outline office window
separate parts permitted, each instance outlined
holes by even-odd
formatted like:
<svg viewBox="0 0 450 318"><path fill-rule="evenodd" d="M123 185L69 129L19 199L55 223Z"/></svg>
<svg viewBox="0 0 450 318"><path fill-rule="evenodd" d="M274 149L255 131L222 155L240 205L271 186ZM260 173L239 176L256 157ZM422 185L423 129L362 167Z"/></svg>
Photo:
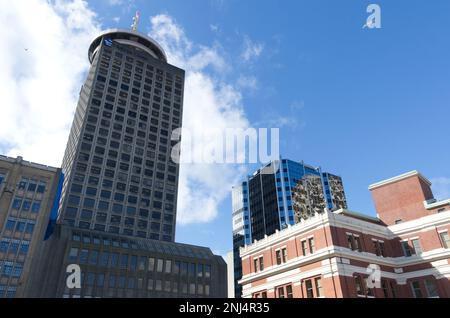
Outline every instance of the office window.
<svg viewBox="0 0 450 318"><path fill-rule="evenodd" d="M308 253L307 242L308 241L305 240L301 241L301 248L303 256L306 256Z"/></svg>
<svg viewBox="0 0 450 318"><path fill-rule="evenodd" d="M6 223L5 229L11 231L13 231L16 224L16 221L14 220L8 219Z"/></svg>
<svg viewBox="0 0 450 318"><path fill-rule="evenodd" d="M88 286L92 286L94 285L95 275L94 273L90 272L87 273L86 283Z"/></svg>
<svg viewBox="0 0 450 318"><path fill-rule="evenodd" d="M141 256L140 258L139 256L138 269L139 270L145 270L146 266L146 257Z"/></svg>
<svg viewBox="0 0 450 318"><path fill-rule="evenodd" d="M173 264L173 274L179 274L180 270L180 265L181 265L179 261L175 261Z"/></svg>
<svg viewBox="0 0 450 318"><path fill-rule="evenodd" d="M384 279L382 279L381 282L381 287L383 292L384 298L390 298L388 283L388 281Z"/></svg>
<svg viewBox="0 0 450 318"><path fill-rule="evenodd" d="M189 267L188 271L189 269L188 275L192 277L195 277L196 275L196 265L195 263L191 263L190 262Z"/></svg>
<svg viewBox="0 0 450 318"><path fill-rule="evenodd" d="M156 280L155 289L157 291L161 291L162 289L162 281L160 280Z"/></svg>
<svg viewBox="0 0 450 318"><path fill-rule="evenodd" d="M277 294L278 298L285 298L284 288L283 287L279 287L277 290Z"/></svg>
<svg viewBox="0 0 450 318"><path fill-rule="evenodd" d="M153 290L153 279L149 278L147 282L147 289L149 290Z"/></svg>
<svg viewBox="0 0 450 318"><path fill-rule="evenodd" d="M260 257L259 260L259 265L260 271L263 271L264 269L264 262L263 257Z"/></svg>
<svg viewBox="0 0 450 318"><path fill-rule="evenodd" d="M415 239L411 240L411 241L413 248L413 253L417 255L420 255L422 252L422 250L419 239Z"/></svg>
<svg viewBox="0 0 450 318"><path fill-rule="evenodd" d="M86 264L88 260L88 253L89 253L87 249L82 249L80 252L80 256L79 260L80 264Z"/></svg>
<svg viewBox="0 0 450 318"><path fill-rule="evenodd" d="M102 266L106 267L108 265L109 259L109 253L104 251L103 251L100 256L100 260L99 262L100 266Z"/></svg>
<svg viewBox="0 0 450 318"><path fill-rule="evenodd" d="M171 273L172 268L172 264L171 260L166 260L165 269L165 273Z"/></svg>
<svg viewBox="0 0 450 318"><path fill-rule="evenodd" d="M316 297L320 297L323 296L322 288L321 279L320 277L316 277L314 280L316 293Z"/></svg>
<svg viewBox="0 0 450 318"><path fill-rule="evenodd" d="M428 297L439 297L438 289L435 281L431 279L426 279L425 282L425 286L427 291Z"/></svg>
<svg viewBox="0 0 450 318"><path fill-rule="evenodd" d="M423 295L421 290L419 281L412 281L410 284L412 289L413 295L416 298L423 298Z"/></svg>
<svg viewBox="0 0 450 318"><path fill-rule="evenodd" d="M6 298L14 298L16 294L17 287L9 286L7 289L6 294Z"/></svg>
<svg viewBox="0 0 450 318"><path fill-rule="evenodd" d="M313 283L311 279L309 279L305 281L305 285L306 293L307 298L314 298Z"/></svg>
<svg viewBox="0 0 450 318"><path fill-rule="evenodd" d="M34 213L39 213L40 208L41 204L40 202L35 202L37 201L33 202L31 209L31 212Z"/></svg>
<svg viewBox="0 0 450 318"><path fill-rule="evenodd" d="M365 296L365 284L363 278L359 275L355 275L354 278L355 286L356 290L356 294L361 296Z"/></svg>
<svg viewBox="0 0 450 318"><path fill-rule="evenodd" d="M89 264L94 265L98 264L97 263L98 257L98 251L94 250L91 250L89 257Z"/></svg>
<svg viewBox="0 0 450 318"><path fill-rule="evenodd" d="M157 259L157 272L163 272L163 266L164 264L162 259Z"/></svg>
<svg viewBox="0 0 450 318"><path fill-rule="evenodd" d="M278 250L276 252L276 259L277 265L280 265L282 263L281 256L281 252L282 251Z"/></svg>
<svg viewBox="0 0 450 318"><path fill-rule="evenodd" d="M171 284L170 280L166 280L164 283L164 291L166 292L170 292L171 290Z"/></svg>
<svg viewBox="0 0 450 318"><path fill-rule="evenodd" d="M210 278L211 276L211 266L209 265L205 265L205 278Z"/></svg>
<svg viewBox="0 0 450 318"><path fill-rule="evenodd" d="M203 276L204 265L202 264L198 264L197 276L198 278L202 278Z"/></svg>
<svg viewBox="0 0 450 318"><path fill-rule="evenodd" d="M153 272L155 269L155 259L153 257L149 257L148 260L148 270L149 272Z"/></svg>
<svg viewBox="0 0 450 318"><path fill-rule="evenodd" d="M21 276L23 269L23 264L17 263L16 264L13 271L12 272L12 277L20 278L19 277Z"/></svg>
<svg viewBox="0 0 450 318"><path fill-rule="evenodd" d="M20 208L22 204L22 199L20 198L16 198L13 200L12 209L16 210L20 210Z"/></svg>
<svg viewBox="0 0 450 318"><path fill-rule="evenodd" d="M119 258L119 254L117 253L112 253L111 256L111 260L110 267L116 268L118 265Z"/></svg>
<svg viewBox="0 0 450 318"><path fill-rule="evenodd" d="M22 211L28 212L30 209L31 205L31 201L28 200L24 200L22 206Z"/></svg>
<svg viewBox="0 0 450 318"><path fill-rule="evenodd" d="M254 271L257 272L258 272L258 263L259 265L258 260L256 257L254 260Z"/></svg>
<svg viewBox="0 0 450 318"><path fill-rule="evenodd" d="M312 255L313 252L314 254L315 248L314 238L309 238L308 241L309 250Z"/></svg>
<svg viewBox="0 0 450 318"><path fill-rule="evenodd" d="M384 242L376 240L371 241L373 242L374 249L377 256L381 256L385 257L385 249Z"/></svg>
<svg viewBox="0 0 450 318"><path fill-rule="evenodd" d="M450 248L450 238L448 232L443 232L439 233L442 244L443 247L446 248Z"/></svg>
<svg viewBox="0 0 450 318"><path fill-rule="evenodd" d="M287 285L286 288L286 294L287 298L293 298L293 294L292 285Z"/></svg>
<svg viewBox="0 0 450 318"><path fill-rule="evenodd" d="M121 287L122 289L125 288L126 282L126 277L121 275L119 278L118 284L120 289Z"/></svg>
<svg viewBox="0 0 450 318"><path fill-rule="evenodd" d="M136 255L132 255L130 259L130 269L133 271L135 271L137 267L137 265L138 257Z"/></svg>
<svg viewBox="0 0 450 318"><path fill-rule="evenodd" d="M408 241L402 241L401 243L404 254L404 256L409 257L413 255L413 250L411 246L410 246Z"/></svg>
<svg viewBox="0 0 450 318"><path fill-rule="evenodd" d="M78 256L78 248L73 247L70 249L69 256L69 261L74 262L75 262Z"/></svg>
<svg viewBox="0 0 450 318"><path fill-rule="evenodd" d="M287 260L287 250L288 249L284 248L280 251L282 251L282 261L284 264Z"/></svg>
<svg viewBox="0 0 450 318"><path fill-rule="evenodd" d="M351 234L347 234L348 247L352 250L362 251L362 248L360 238L358 235Z"/></svg>
<svg viewBox="0 0 450 318"><path fill-rule="evenodd" d="M103 287L104 285L104 281L105 275L101 273L99 274L97 274L97 286L99 287Z"/></svg>
<svg viewBox="0 0 450 318"><path fill-rule="evenodd" d="M121 255L120 268L123 269L127 269L128 265L128 256L127 254L123 254Z"/></svg>
<svg viewBox="0 0 450 318"><path fill-rule="evenodd" d="M28 241L22 241L21 243L19 252L22 254L27 254L27 253L29 249L30 242Z"/></svg>
<svg viewBox="0 0 450 318"><path fill-rule="evenodd" d="M129 277L128 279L128 283L127 288L130 289L134 289L135 287L135 281L134 277Z"/></svg>

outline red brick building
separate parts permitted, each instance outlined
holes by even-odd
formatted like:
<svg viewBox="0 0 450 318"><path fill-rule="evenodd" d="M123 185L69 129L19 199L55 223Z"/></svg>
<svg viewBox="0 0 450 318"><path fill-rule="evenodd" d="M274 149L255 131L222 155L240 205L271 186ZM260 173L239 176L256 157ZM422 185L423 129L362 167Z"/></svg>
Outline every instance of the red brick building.
<svg viewBox="0 0 450 318"><path fill-rule="evenodd" d="M440 201L435 200L430 187L431 183L416 170L369 186L377 212L377 218L342 209L332 212L326 211L245 247L240 250L244 275L240 281L243 287L243 297L295 298L336 297L374 297L387 298L410 297L450 297L450 200Z"/></svg>

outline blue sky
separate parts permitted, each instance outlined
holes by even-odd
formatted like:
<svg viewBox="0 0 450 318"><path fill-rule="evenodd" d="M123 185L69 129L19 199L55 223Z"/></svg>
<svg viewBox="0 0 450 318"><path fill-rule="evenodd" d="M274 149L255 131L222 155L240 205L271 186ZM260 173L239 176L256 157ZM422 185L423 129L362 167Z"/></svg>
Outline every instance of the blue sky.
<svg viewBox="0 0 450 318"><path fill-rule="evenodd" d="M445 0L425 1L287 1L225 0L153 1L106 0L88 2L102 28L122 27L129 28L136 8L141 12L140 31L153 33L149 17L160 15L169 16L198 50L203 46L213 48L225 65L218 72L213 63L201 69L202 73L214 80L232 85L241 95L240 105L248 122L254 126L279 126L281 138L280 150L283 157L306 162L342 176L350 209L370 214L375 213L367 186L374 182L416 169L435 182L435 191L440 196L450 195L450 152L448 131L450 114L450 2ZM188 222L177 226L177 241L208 246L214 251L222 254L231 249L231 197L218 198L217 214L202 223ZM367 17L366 8L371 2L381 5L382 29L362 29ZM4 142L0 142L2 152L9 151Z"/></svg>

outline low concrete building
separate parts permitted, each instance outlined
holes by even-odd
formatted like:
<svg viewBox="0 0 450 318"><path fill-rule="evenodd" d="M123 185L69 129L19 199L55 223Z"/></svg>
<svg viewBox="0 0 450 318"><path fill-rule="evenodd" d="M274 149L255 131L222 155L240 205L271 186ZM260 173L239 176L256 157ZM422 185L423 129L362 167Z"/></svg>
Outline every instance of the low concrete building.
<svg viewBox="0 0 450 318"><path fill-rule="evenodd" d="M41 258L36 267L33 284L34 288L30 289L29 297L60 297L69 298L112 297L129 298L162 297L227 298L226 264L222 257L214 255L209 248L178 243L136 238L89 230L85 230L59 225L53 235L44 245L41 252ZM80 288L71 288L67 281L72 272L68 270L72 263L80 268Z"/></svg>

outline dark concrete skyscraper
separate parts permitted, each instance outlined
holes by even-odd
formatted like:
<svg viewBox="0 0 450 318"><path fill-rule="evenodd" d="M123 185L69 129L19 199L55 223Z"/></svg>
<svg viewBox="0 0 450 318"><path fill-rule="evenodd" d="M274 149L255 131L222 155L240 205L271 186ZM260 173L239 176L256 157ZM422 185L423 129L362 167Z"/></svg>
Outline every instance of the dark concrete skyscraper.
<svg viewBox="0 0 450 318"><path fill-rule="evenodd" d="M151 39L135 31L111 30L103 33L94 40L89 49L90 70L81 91L63 162L64 181L57 225L52 235L40 245L31 276L32 281L24 294L28 297L224 297L227 293L226 264L222 258L213 254L209 248L178 243L174 242L176 213L176 206L179 166L171 160L172 145L170 133L181 126L184 78L184 71L167 63L164 51ZM79 285L71 285L67 283L71 266L79 267Z"/></svg>
<svg viewBox="0 0 450 318"><path fill-rule="evenodd" d="M118 29L105 31L92 42L89 49L89 60L91 64L87 78L82 87L62 166L65 177L59 214L59 223L81 228L157 240L174 241L175 229L177 191L179 168L170 158L172 145L170 139L171 130L181 127L183 98L184 70L168 64L164 50L153 40L139 32Z"/></svg>

